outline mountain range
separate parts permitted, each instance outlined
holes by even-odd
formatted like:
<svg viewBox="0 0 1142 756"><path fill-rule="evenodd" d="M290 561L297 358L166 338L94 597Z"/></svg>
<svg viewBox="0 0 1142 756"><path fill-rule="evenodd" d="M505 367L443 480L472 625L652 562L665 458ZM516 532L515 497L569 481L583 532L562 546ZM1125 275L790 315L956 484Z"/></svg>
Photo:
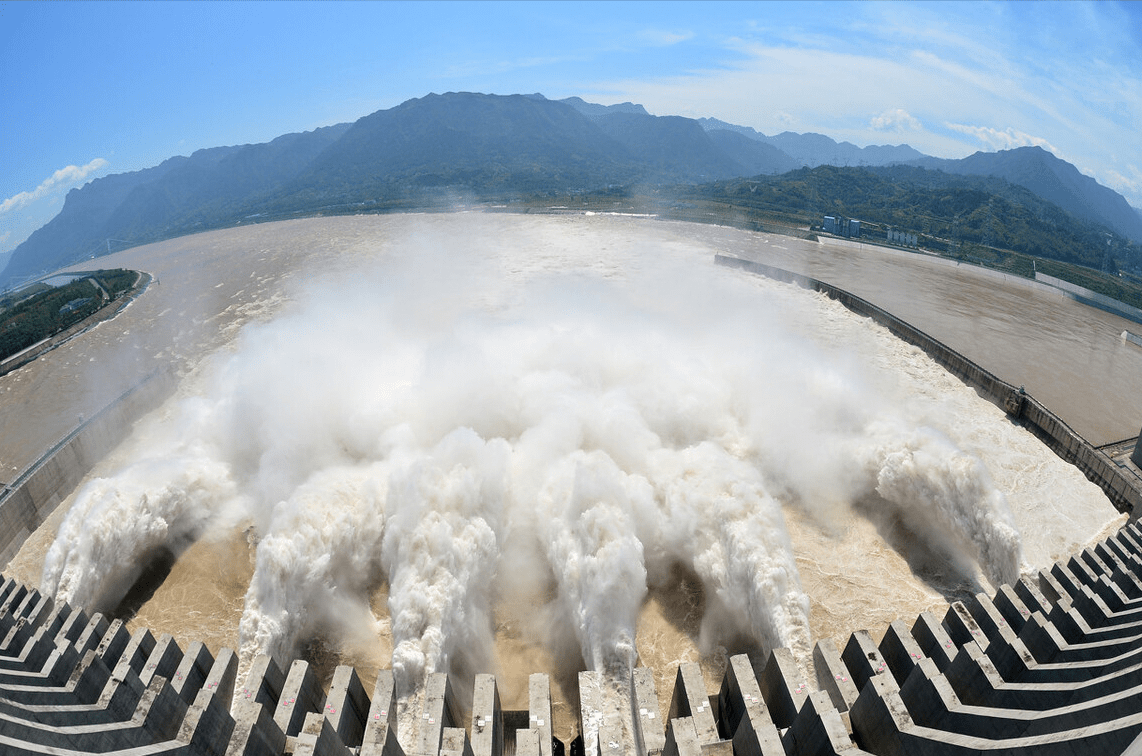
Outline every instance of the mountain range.
<svg viewBox="0 0 1142 756"><path fill-rule="evenodd" d="M1142 214L1130 205L1123 196L1082 173L1074 166L1038 146L1029 146L995 153L978 152L959 160L953 160L925 157L909 162L909 164L953 174L994 176L1023 187L1077 217L1103 225L1120 234L1135 241L1142 241Z"/></svg>
<svg viewBox="0 0 1142 756"><path fill-rule="evenodd" d="M948 174L995 177L1025 188L1076 217L1137 241L1142 241L1142 217L1121 196L1037 146L975 155L957 161L928 157L906 145L860 147L819 134L782 133L772 136L716 120L651 115L638 104L598 105L576 97L552 101L539 94L502 96L470 93L429 94L344 124L282 136L268 143L204 149L145 170L102 177L70 192L60 213L15 249L0 279L0 286L122 247L241 222L339 208L380 209L430 203L444 196L505 200L624 187L702 184L739 177L782 174L795 169L825 165L860 167L907 165Z"/></svg>

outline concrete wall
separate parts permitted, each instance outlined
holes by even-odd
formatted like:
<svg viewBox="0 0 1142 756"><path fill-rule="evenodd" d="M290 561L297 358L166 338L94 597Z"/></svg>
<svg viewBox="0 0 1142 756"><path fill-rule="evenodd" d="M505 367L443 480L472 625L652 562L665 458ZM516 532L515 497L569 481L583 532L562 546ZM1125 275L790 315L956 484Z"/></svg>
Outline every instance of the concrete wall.
<svg viewBox="0 0 1142 756"><path fill-rule="evenodd" d="M1041 273L1036 271L1035 279L1060 289L1072 296L1075 300L1131 320L1138 323L1142 323L1142 311L1119 301L1070 282Z"/></svg>
<svg viewBox="0 0 1142 756"><path fill-rule="evenodd" d="M156 372L122 395L98 413L80 425L50 449L0 492L0 564L7 564L29 536L55 509L93 467L127 436L135 420L156 407L174 390L174 379L166 373Z"/></svg>
<svg viewBox="0 0 1142 756"><path fill-rule="evenodd" d="M1037 436L1062 458L1078 467L1091 481L1100 486L1112 503L1122 512L1142 512L1142 493L1133 480L1124 475L1115 463L1080 436L1064 422L1035 399L925 333L865 300L824 282L768 265L717 254L716 264L742 269L823 293L840 302L853 312L868 317L888 329L899 338L921 349L932 359L1001 408Z"/></svg>

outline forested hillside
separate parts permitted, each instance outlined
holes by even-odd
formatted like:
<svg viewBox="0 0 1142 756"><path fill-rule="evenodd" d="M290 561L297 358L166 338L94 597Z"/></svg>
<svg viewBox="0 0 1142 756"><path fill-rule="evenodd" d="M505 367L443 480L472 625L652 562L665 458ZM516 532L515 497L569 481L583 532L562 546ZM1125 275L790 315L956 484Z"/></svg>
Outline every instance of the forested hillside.
<svg viewBox="0 0 1142 756"><path fill-rule="evenodd" d="M117 269L98 271L57 287L39 285L27 295L15 300L11 296L0 301L0 361L15 354L85 319L129 290L136 280L137 274L133 271Z"/></svg>
<svg viewBox="0 0 1142 756"><path fill-rule="evenodd" d="M872 224L925 235L924 244L941 247L971 245L1015 252L1076 264L1114 274L1121 268L1142 271L1142 245L1091 222L1080 219L1022 187L998 178L954 175L912 167L847 168L822 166L811 169L800 169L776 177L761 176L676 189L679 197L714 200L760 211L795 216L807 223L819 225L824 215L858 219L866 224L865 234L881 232L868 227Z"/></svg>

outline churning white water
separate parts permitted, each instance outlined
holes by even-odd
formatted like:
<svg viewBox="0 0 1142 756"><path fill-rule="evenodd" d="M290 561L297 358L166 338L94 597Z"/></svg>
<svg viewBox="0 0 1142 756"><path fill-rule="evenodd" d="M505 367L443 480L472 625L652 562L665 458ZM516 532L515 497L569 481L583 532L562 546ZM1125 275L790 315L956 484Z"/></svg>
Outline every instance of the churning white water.
<svg viewBox="0 0 1142 756"><path fill-rule="evenodd" d="M466 218L405 220L382 254L360 256L296 289L292 303L270 321L248 325L230 347L200 366L192 387L137 432L119 472L88 482L78 493L44 561L42 588L72 603L103 609L117 605L149 554L248 530L257 550L238 629L242 668L261 652L285 660L314 634L391 633L392 669L406 697L433 671L489 670L493 667L496 607L508 598L533 600L532 640L559 657L571 643L584 667L620 674L639 658L638 627L648 597L681 567L700 581L706 603L697 641L703 649L786 646L806 660L815 637L861 626L816 619L819 607L836 608L816 590L836 567L827 551L870 522L918 572L934 554L955 573L924 578L941 592L1016 580L1028 563L1040 565L1084 535L1043 528L1024 548L1020 533L1031 522L1061 522L1060 497L1091 498L1090 483L917 351L818 295L712 265L715 248L687 230L646 232L600 219ZM369 598L387 588L387 606L378 611ZM818 551L798 553L795 543L823 542Z"/></svg>

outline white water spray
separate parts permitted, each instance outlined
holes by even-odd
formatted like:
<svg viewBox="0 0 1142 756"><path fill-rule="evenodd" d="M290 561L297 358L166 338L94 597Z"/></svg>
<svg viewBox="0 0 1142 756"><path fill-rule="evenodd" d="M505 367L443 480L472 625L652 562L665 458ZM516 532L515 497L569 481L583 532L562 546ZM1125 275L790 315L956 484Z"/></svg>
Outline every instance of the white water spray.
<svg viewBox="0 0 1142 756"><path fill-rule="evenodd" d="M811 646L807 607L781 505L798 505L828 528L833 517L873 491L904 513L935 522L996 581L1017 574L1020 541L981 462L927 428L940 418L910 419L894 381L859 359L859 347L821 347L814 327L836 314L811 295L712 267L711 250L632 240L604 252L570 234L545 236L525 229L483 240L428 231L393 247L393 258L309 288L292 311L267 324L247 328L234 347L203 371L201 397L184 402L144 446L170 452L169 464L138 463L82 492L45 564L44 588L84 604L108 591L108 569L126 569L153 547L212 528L253 527L260 540L241 624L241 663L262 652L286 659L313 632L336 632L338 614L368 615L368 594L382 581L388 581L394 671L405 695L433 671L488 668L496 587L521 581L554 587L553 610L571 625L584 665L617 674L636 663L634 627L648 588L681 562L701 578L708 602L701 642L708 648L732 635L807 657Z"/></svg>
<svg viewBox="0 0 1142 756"><path fill-rule="evenodd" d="M936 542L950 541L977 561L989 581L995 586L1016 583L1025 567L1022 561L1021 539L1003 494L995 488L987 471L979 459L963 453L942 434L928 427L893 433L880 444L864 450L868 472L875 480L875 492L894 507L913 531L926 535Z"/></svg>
<svg viewBox="0 0 1142 756"><path fill-rule="evenodd" d="M645 480L625 474L606 453L596 451L589 453L576 452L555 465L537 499L539 524L537 531L564 605L563 609L577 635L587 668L620 674L633 668L636 660L635 627L638 611L647 592L642 542L638 539L636 508L649 508L651 492Z"/></svg>
<svg viewBox="0 0 1142 756"><path fill-rule="evenodd" d="M333 467L316 473L296 490L290 499L274 506L271 520L257 547L255 571L246 594L240 629L240 656L243 674L258 653L269 653L281 664L293 655L301 641L332 623L337 631L335 619L358 622L367 617L367 594L381 572L378 557L385 526L384 508L386 481L383 465L359 468Z"/></svg>
<svg viewBox="0 0 1142 756"><path fill-rule="evenodd" d="M444 438L429 454L392 476L387 504L388 526L382 549L383 563L390 582L389 608L392 619L393 649L393 670L399 694L414 693L427 674L450 669L449 661L458 650L467 653L471 668L488 669L491 652L490 608L498 551L498 533L503 507L506 464L509 450L503 439L486 443L469 429L458 429Z"/></svg>
<svg viewBox="0 0 1142 756"><path fill-rule="evenodd" d="M736 635L759 639L766 648L787 647L804 660L811 652L808 599L801 590L797 568L778 502L768 494L755 468L730 456L725 450L708 441L680 451L661 450L653 456L653 476L661 504L660 533L663 564L681 560L700 577L706 590L707 606L702 626L701 645L706 651Z"/></svg>
<svg viewBox="0 0 1142 756"><path fill-rule="evenodd" d="M157 455L137 461L113 479L94 479L80 491L45 558L40 590L63 601L95 611L109 612L115 609L157 551L167 549L176 554L201 535L220 504L236 495L226 464L197 448L169 445Z"/></svg>

